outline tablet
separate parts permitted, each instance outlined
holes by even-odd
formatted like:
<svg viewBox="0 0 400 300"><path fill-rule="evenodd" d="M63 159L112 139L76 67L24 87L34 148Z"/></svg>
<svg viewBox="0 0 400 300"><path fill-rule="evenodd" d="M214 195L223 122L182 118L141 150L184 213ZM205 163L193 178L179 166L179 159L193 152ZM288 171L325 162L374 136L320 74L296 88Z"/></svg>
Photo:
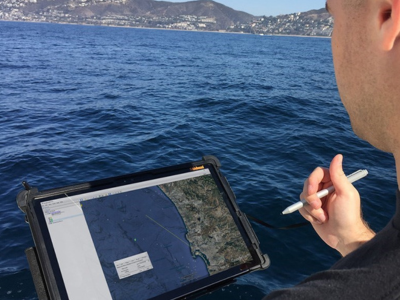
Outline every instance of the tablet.
<svg viewBox="0 0 400 300"><path fill-rule="evenodd" d="M220 164L217 158L209 156L199 161L54 189L40 192L29 188L18 195L18 204L25 213L32 232L43 281L50 299L138 300L157 299L179 299L199 296L230 282L237 277L269 266L268 256L261 253L258 240L245 215L239 210L233 193L220 171Z"/></svg>

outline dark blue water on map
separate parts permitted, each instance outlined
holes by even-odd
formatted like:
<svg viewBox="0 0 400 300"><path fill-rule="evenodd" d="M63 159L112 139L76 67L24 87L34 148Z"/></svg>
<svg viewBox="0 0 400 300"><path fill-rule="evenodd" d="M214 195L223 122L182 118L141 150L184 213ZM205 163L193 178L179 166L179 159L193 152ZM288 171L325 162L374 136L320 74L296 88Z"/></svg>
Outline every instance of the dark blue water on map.
<svg viewBox="0 0 400 300"><path fill-rule="evenodd" d="M280 216L282 209L298 199L304 180L316 166L328 166L334 154L343 153L345 171L349 173L361 168L367 168L371 175L355 184L361 194L365 217L373 229L379 230L387 223L394 209L396 184L394 162L391 156L376 150L353 135L347 115L340 102L333 72L329 39L223 34L44 24L0 22L0 254L0 299L37 299L24 251L33 244L29 228L14 201L23 179L42 190L59 186L200 159L204 155L215 155L222 161L222 171L229 181L244 212L278 226L282 226L302 221L300 215ZM274 289L293 285L312 273L329 268L340 256L326 246L309 227L286 231L272 230L253 224L263 252L269 255L272 263L269 269L243 276L234 284L202 299L257 299Z"/></svg>
<svg viewBox="0 0 400 300"><path fill-rule="evenodd" d="M129 300L129 295L135 294L135 300L145 300L181 287L189 283L194 279L202 279L209 276L205 261L199 256L193 257L189 243L186 237L187 229L184 222L175 205L158 187L145 188L127 193L117 194L81 202L83 212L99 258L103 272L113 299ZM128 258L144 252L150 257L153 269L120 280L113 262L124 258Z"/></svg>

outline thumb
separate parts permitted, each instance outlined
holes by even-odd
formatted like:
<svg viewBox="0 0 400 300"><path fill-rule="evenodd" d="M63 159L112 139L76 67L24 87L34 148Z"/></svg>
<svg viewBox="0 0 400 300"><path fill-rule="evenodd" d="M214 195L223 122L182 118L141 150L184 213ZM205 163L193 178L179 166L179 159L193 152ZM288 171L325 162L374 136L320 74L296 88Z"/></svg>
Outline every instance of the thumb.
<svg viewBox="0 0 400 300"><path fill-rule="evenodd" d="M332 183L334 186L337 194L340 194L351 186L351 184L348 180L343 170L342 164L343 162L343 157L340 153L333 158L333 159L331 163L330 168L329 170Z"/></svg>

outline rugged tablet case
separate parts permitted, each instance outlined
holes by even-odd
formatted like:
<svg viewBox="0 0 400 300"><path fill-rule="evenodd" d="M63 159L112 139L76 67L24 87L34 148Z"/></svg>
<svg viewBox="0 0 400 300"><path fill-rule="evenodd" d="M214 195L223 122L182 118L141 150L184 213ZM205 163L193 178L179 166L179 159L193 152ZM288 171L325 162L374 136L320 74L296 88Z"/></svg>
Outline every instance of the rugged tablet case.
<svg viewBox="0 0 400 300"><path fill-rule="evenodd" d="M201 161L192 162L176 166L163 168L104 179L48 190L41 192L36 188L32 187L25 181L21 182L24 188L17 196L17 203L19 207L25 215L25 221L29 224L34 242L36 246L26 249L26 254L36 290L39 300L56 299L60 299L60 295L45 246L43 237L38 222L33 213L33 201L38 198L61 195L67 193L76 192L90 188L97 187L105 188L112 183L123 180L133 175L138 176L149 172L156 173L162 173L178 167L187 167L191 168L208 164L213 165L227 195L255 250L261 262L259 266L254 267L251 271L263 270L269 267L270 263L268 255L262 253L259 247L260 243L246 215L241 212L236 202L236 198L226 178L220 173L221 163L215 156L204 156ZM193 299L212 292L220 288L231 284L235 282L235 278L231 278L218 284L179 299ZM37 251L38 247L42 251Z"/></svg>

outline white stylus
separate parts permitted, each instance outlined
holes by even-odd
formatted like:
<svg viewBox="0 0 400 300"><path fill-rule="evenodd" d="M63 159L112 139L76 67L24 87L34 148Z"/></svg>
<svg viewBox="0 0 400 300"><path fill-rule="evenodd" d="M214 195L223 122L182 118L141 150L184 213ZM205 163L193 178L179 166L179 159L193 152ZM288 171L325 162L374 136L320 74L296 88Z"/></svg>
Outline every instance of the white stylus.
<svg viewBox="0 0 400 300"><path fill-rule="evenodd" d="M282 213L283 215L292 213L300 209L305 205L307 204L306 200L302 198L302 200L286 208ZM359 170L347 176L348 179L350 183L352 183L363 178L368 175L368 171L366 170ZM334 186L331 186L318 192L317 193L318 198L322 198L326 196L330 193L334 191Z"/></svg>

